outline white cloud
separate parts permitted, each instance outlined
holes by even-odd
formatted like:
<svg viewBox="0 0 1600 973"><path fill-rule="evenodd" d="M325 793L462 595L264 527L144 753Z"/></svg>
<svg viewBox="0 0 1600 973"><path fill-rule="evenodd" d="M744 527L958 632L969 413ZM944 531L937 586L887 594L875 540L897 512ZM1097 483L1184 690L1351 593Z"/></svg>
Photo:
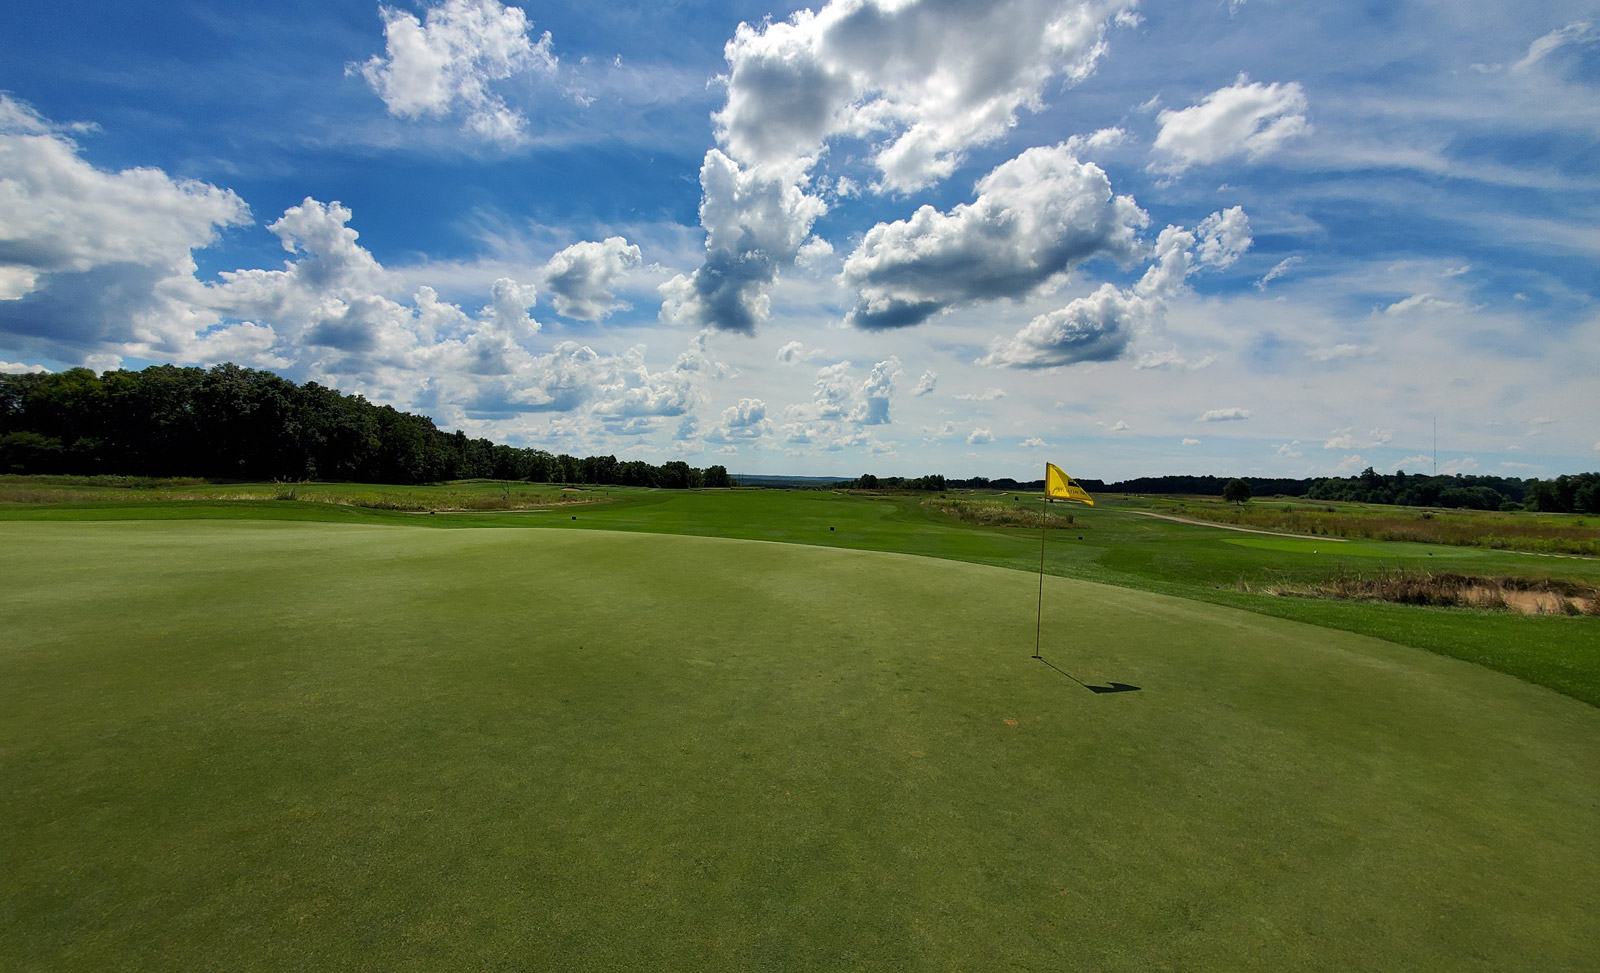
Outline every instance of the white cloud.
<svg viewBox="0 0 1600 973"><path fill-rule="evenodd" d="M1274 449L1277 456L1288 458L1300 458L1303 454L1299 448L1301 444L1299 440L1295 440L1285 444L1275 444Z"/></svg>
<svg viewBox="0 0 1600 973"><path fill-rule="evenodd" d="M790 443L808 443L830 441L835 445L863 445L867 439L852 440L866 426L886 425L891 422L890 410L892 394L903 372L899 360L892 356L875 364L864 379L857 381L848 361L821 367L816 374L811 402L790 405L784 411L785 424L781 428Z"/></svg>
<svg viewBox="0 0 1600 973"><path fill-rule="evenodd" d="M1346 475L1363 470L1369 465L1359 454L1345 455L1332 469L1333 475Z"/></svg>
<svg viewBox="0 0 1600 973"><path fill-rule="evenodd" d="M1198 445L1202 442L1198 439L1188 437L1184 437L1181 441L1181 445L1188 446Z"/></svg>
<svg viewBox="0 0 1600 973"><path fill-rule="evenodd" d="M660 287L664 300L660 316L666 321L750 333L770 315L769 287L784 267L794 262L816 219L827 211L825 203L787 181L746 170L717 148L707 152L700 176L703 193L699 216L707 234L705 263L690 275L675 277Z"/></svg>
<svg viewBox="0 0 1600 973"><path fill-rule="evenodd" d="M1200 422L1238 421L1251 418L1253 414L1250 410L1236 407L1207 410L1193 421Z"/></svg>
<svg viewBox="0 0 1600 973"><path fill-rule="evenodd" d="M1594 43L1599 37L1589 22L1579 21L1551 31L1531 43L1524 57L1512 65L1510 69L1516 72L1525 72L1530 70L1546 57L1561 47L1571 44L1583 44Z"/></svg>
<svg viewBox="0 0 1600 973"><path fill-rule="evenodd" d="M159 169L139 168L106 173L80 158L77 145L26 105L0 94L0 262L0 334L9 333L55 357L73 361L99 350L103 341L154 344L170 340L186 309L168 293L174 281L188 280L195 267L190 251L215 243L222 228L249 223L249 209L234 192L192 180L174 180ZM202 329L215 321L195 322Z"/></svg>
<svg viewBox="0 0 1600 973"><path fill-rule="evenodd" d="M8 362L0 360L0 373L14 374L49 373L50 369L43 366Z"/></svg>
<svg viewBox="0 0 1600 973"><path fill-rule="evenodd" d="M1011 339L996 340L988 354L979 360L980 364L1030 369L1047 368L1083 362L1113 360L1123 354L1134 331L1151 323L1154 310L1149 300L1123 291L1108 283L1102 285L1091 295L1075 299L1063 308L1037 316Z"/></svg>
<svg viewBox="0 0 1600 973"><path fill-rule="evenodd" d="M817 267L834 254L834 249L829 242L819 237L811 236L796 252L796 265L803 269L809 269Z"/></svg>
<svg viewBox="0 0 1600 973"><path fill-rule="evenodd" d="M966 441L970 445L981 445L993 443L996 439L989 428L975 427L968 436Z"/></svg>
<svg viewBox="0 0 1600 973"><path fill-rule="evenodd" d="M1304 262L1304 258L1297 256L1291 256L1280 261L1271 268L1259 279L1255 283L1256 289L1265 291L1267 284L1284 276L1295 267Z"/></svg>
<svg viewBox="0 0 1600 973"><path fill-rule="evenodd" d="M1183 359L1175 347L1167 350L1141 353L1134 367L1138 370L1158 370L1189 371L1201 369L1215 363L1218 359L1216 355L1207 355L1195 360Z"/></svg>
<svg viewBox="0 0 1600 973"><path fill-rule="evenodd" d="M1181 110L1163 110L1158 116L1159 130L1154 147L1164 158L1155 168L1175 174L1193 165L1211 163L1242 155L1254 161L1274 152L1290 139L1308 134L1312 128L1306 118L1307 100L1298 82L1265 84L1252 82L1241 73L1233 85L1219 89L1204 98L1201 103Z"/></svg>
<svg viewBox="0 0 1600 973"><path fill-rule="evenodd" d="M1098 130L1087 136L1079 135L1070 136L1064 144L1074 156L1081 158L1107 151L1119 147L1127 140L1127 132L1119 127L1111 127Z"/></svg>
<svg viewBox="0 0 1600 973"><path fill-rule="evenodd" d="M902 373L899 360L895 356L875 364L861 387L863 410L857 418L866 425L886 424L890 421L889 414L890 396L896 381Z"/></svg>
<svg viewBox="0 0 1600 973"><path fill-rule="evenodd" d="M642 257L640 248L620 236L611 236L602 241L585 241L574 244L555 254L545 265L543 276L557 312L566 317L599 322L614 311L629 309L629 304L616 300L613 290L628 272L640 265Z"/></svg>
<svg viewBox="0 0 1600 973"><path fill-rule="evenodd" d="M1127 431L1130 427L1124 420L1118 420L1106 428L1111 432L1118 432ZM1104 422L1096 424L1104 426Z"/></svg>
<svg viewBox="0 0 1600 973"><path fill-rule="evenodd" d="M1322 448L1343 450L1366 449L1385 445L1392 441L1394 433L1391 429L1372 429L1364 437L1355 435L1351 427L1336 430L1324 444Z"/></svg>
<svg viewBox="0 0 1600 973"><path fill-rule="evenodd" d="M1196 230L1197 241L1195 253L1200 264L1219 269L1232 265L1252 244L1250 224L1241 206L1235 206L1211 215L1201 222Z"/></svg>
<svg viewBox="0 0 1600 973"><path fill-rule="evenodd" d="M1306 356L1318 362L1344 361L1369 356L1376 352L1375 346L1344 343L1328 347L1310 349L1306 352Z"/></svg>
<svg viewBox="0 0 1600 973"><path fill-rule="evenodd" d="M1385 314L1395 315L1412 311L1433 312L1456 309L1464 306L1460 303L1443 300L1426 293L1418 293L1389 305L1383 309Z"/></svg>
<svg viewBox="0 0 1600 973"><path fill-rule="evenodd" d="M725 49L729 67L727 104L715 116L720 141L740 163L765 169L802 170L820 156L827 141L837 136L867 137L877 146L871 160L880 172L879 188L907 193L950 175L969 147L996 139L1013 127L1019 109L1039 109L1045 84L1058 75L1075 82L1088 76L1105 50L1105 24L1126 2L1049 2L1045 0L1002 0L981 4L936 3L919 0L834 0L816 12L801 10L784 23L741 24Z"/></svg>
<svg viewBox="0 0 1600 973"><path fill-rule="evenodd" d="M955 400L980 402L994 401L1005 397L1006 393L1001 389L992 387L976 393L963 393L953 396Z"/></svg>
<svg viewBox="0 0 1600 973"><path fill-rule="evenodd" d="M804 346L800 341L790 341L779 349L775 357L778 362L785 364L791 364L799 360L803 354Z"/></svg>
<svg viewBox="0 0 1600 973"><path fill-rule="evenodd" d="M817 12L802 10L785 23L741 24L726 48L728 102L715 116L719 147L708 151L701 173L701 222L707 232L707 255L700 269L662 285L662 320L750 333L770 314L769 290L784 269L800 259L813 265L825 255L821 243L806 243L813 222L828 209L822 197L808 193L812 170L833 137L871 138L879 146L872 157L881 174L876 190L909 191L945 177L958 165L968 147L998 138L1012 127L1019 107L1037 108L1044 83L1060 73L1073 81L1087 76L1104 49L1104 23L1124 3L1087 0L1065 6L1045 0L1005 0L979 5L910 0L834 0ZM849 196L855 181L844 175L832 183L838 196Z"/></svg>
<svg viewBox="0 0 1600 973"><path fill-rule="evenodd" d="M946 214L924 205L910 219L875 225L845 262L842 280L860 295L846 321L869 330L915 325L951 307L981 300L1024 295L1087 260L1103 256L1127 262L1138 253L1137 232L1149 219L1130 198L1113 195L1108 177L1097 165L1080 162L1062 145L1029 149L999 166L977 183L977 198L971 204L959 204Z"/></svg>
<svg viewBox="0 0 1600 973"><path fill-rule="evenodd" d="M757 440L772 433L773 425L767 415L767 405L760 399L742 398L734 405L722 411L718 425L705 438L710 443L731 443Z"/></svg>
<svg viewBox="0 0 1600 973"><path fill-rule="evenodd" d="M914 397L920 397L931 393L935 390L938 379L938 373L930 369L923 372L918 381L912 393Z"/></svg>
<svg viewBox="0 0 1600 973"><path fill-rule="evenodd" d="M557 66L548 31L535 42L529 38L532 28L522 8L502 6L497 0L449 0L427 9L423 20L401 9L379 7L385 25L386 57L375 55L362 65L349 64L346 73L359 73L384 102L390 114L403 118L443 117L459 109L465 111L463 130L490 141L515 142L523 138L528 120L491 90L491 84L528 72L552 74Z"/></svg>
<svg viewBox="0 0 1600 973"><path fill-rule="evenodd" d="M980 364L1029 369L1049 368L1081 362L1113 360L1122 356L1135 335L1155 330L1164 318L1167 298L1184 290L1186 280L1202 263L1225 267L1250 245L1248 222L1241 208L1235 207L1201 222L1207 233L1201 244L1209 258L1195 261L1196 234L1177 226L1168 226L1158 235L1152 263L1131 290L1123 290L1107 283L1088 296L1075 299L1064 307L1038 316L1012 338L995 340ZM1177 357L1175 350L1168 356L1158 354L1141 359L1139 368L1183 367L1198 368L1210 363L1214 357L1191 364Z"/></svg>
<svg viewBox="0 0 1600 973"><path fill-rule="evenodd" d="M1030 449L1045 448L1052 445L1037 437L1031 437L1022 441L1020 445Z"/></svg>

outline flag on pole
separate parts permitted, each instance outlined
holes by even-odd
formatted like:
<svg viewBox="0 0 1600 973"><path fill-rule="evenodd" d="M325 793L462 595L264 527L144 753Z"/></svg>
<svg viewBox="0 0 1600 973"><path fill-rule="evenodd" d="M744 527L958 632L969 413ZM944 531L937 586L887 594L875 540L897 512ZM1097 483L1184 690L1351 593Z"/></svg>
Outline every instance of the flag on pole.
<svg viewBox="0 0 1600 973"><path fill-rule="evenodd" d="M1069 476L1054 464L1047 463L1045 481L1047 498L1080 502L1093 507L1094 502L1090 495Z"/></svg>

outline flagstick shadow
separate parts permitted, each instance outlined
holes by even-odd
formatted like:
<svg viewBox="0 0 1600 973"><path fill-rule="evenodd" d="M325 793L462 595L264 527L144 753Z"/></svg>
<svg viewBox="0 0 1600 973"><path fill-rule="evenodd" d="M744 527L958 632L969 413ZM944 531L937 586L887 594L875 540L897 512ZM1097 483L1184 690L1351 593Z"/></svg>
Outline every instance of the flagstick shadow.
<svg viewBox="0 0 1600 973"><path fill-rule="evenodd" d="M1114 681L1105 686L1091 685L1084 682L1040 656L1034 656L1042 663L1086 689L1097 694L1139 691L1141 687Z"/></svg>

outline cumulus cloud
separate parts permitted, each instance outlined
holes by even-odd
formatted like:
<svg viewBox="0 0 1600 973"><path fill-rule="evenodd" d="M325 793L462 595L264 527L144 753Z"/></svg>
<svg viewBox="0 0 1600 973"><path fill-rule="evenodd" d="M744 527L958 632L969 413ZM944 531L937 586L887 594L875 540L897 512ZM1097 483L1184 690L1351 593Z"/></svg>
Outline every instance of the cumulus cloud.
<svg viewBox="0 0 1600 973"><path fill-rule="evenodd" d="M876 145L871 160L880 174L874 190L908 192L949 176L971 146L994 140L1013 127L1019 109L1042 107L1041 92L1052 77L1086 78L1103 52L1106 23L1128 3L1087 0L1065 4L1040 0L1000 0L987 4L955 4L926 0L833 0L818 11L802 10L783 23L741 24L726 48L728 101L714 116L719 147L709 150L701 171L701 221L708 234L702 267L662 285L662 320L750 333L769 315L768 291L783 270L798 260L813 266L832 252L824 240L807 241L812 224L828 209L821 195L851 196L858 184L847 175L817 182L811 173L833 138L866 138Z"/></svg>
<svg viewBox="0 0 1600 973"><path fill-rule="evenodd" d="M865 425L887 424L890 420L889 415L890 398L895 382L902 373L898 359L892 356L888 359L876 363L861 387L863 410L858 419Z"/></svg>
<svg viewBox="0 0 1600 973"><path fill-rule="evenodd" d="M932 370L926 370L919 378L912 394L917 398L931 393L935 390L938 379L938 373Z"/></svg>
<svg viewBox="0 0 1600 973"><path fill-rule="evenodd" d="M1220 269L1231 266L1253 243L1248 219L1241 206L1236 206L1213 214L1200 223L1196 230L1197 241L1195 255L1201 265Z"/></svg>
<svg viewBox="0 0 1600 973"><path fill-rule="evenodd" d="M812 236L799 248L796 254L796 266L807 269L818 266L835 252L832 245L819 237Z"/></svg>
<svg viewBox="0 0 1600 973"><path fill-rule="evenodd" d="M1026 448L1032 449L1048 447L1052 445L1037 437L1030 437L1022 441L1020 445Z"/></svg>
<svg viewBox="0 0 1600 973"><path fill-rule="evenodd" d="M0 373L14 374L47 373L51 370L43 366L0 361Z"/></svg>
<svg viewBox="0 0 1600 973"><path fill-rule="evenodd" d="M1393 438L1393 429L1373 429L1364 436L1355 435L1350 427L1335 430L1323 445L1324 449L1350 450L1371 448L1388 444Z"/></svg>
<svg viewBox="0 0 1600 973"><path fill-rule="evenodd" d="M1243 155L1253 162L1277 150L1286 142L1312 131L1306 116L1308 102L1298 82L1265 84L1252 82L1242 73L1233 84L1207 95L1200 104L1179 110L1163 110L1157 117L1159 129L1154 148L1164 158L1154 167L1175 174L1193 165L1212 163Z"/></svg>
<svg viewBox="0 0 1600 973"><path fill-rule="evenodd" d="M785 409L783 430L790 443L831 442L835 445L862 445L868 440L845 442L865 427L890 424L891 398L903 373L900 361L892 356L874 364L864 379L857 380L850 361L840 362L820 368L816 373L813 396L810 402L791 405Z"/></svg>
<svg viewBox="0 0 1600 973"><path fill-rule="evenodd" d="M741 164L770 169L810 165L835 136L868 137L876 146L871 160L880 173L878 188L907 193L950 175L969 147L997 139L1014 125L1019 109L1040 109L1045 85L1057 76L1076 82L1088 76L1104 52L1106 21L1132 3L1005 0L982 4L960 4L914 0L833 0L818 11L802 10L784 23L741 24L725 50L729 67L727 104L715 116L720 141Z"/></svg>
<svg viewBox="0 0 1600 973"><path fill-rule="evenodd" d="M0 254L0 333L9 333L55 357L76 360L106 341L155 346L170 341L188 311L168 293L174 282L191 277L195 267L190 251L215 243L222 228L249 223L249 207L231 191L193 180L175 180L159 169L99 170L81 158L76 143L27 105L0 94ZM188 322L202 328L215 322Z"/></svg>
<svg viewBox="0 0 1600 973"><path fill-rule="evenodd" d="M966 440L969 445L981 445L993 443L995 438L990 429L982 427L976 427L971 431Z"/></svg>
<svg viewBox="0 0 1600 973"><path fill-rule="evenodd" d="M1198 445L1202 442L1196 438L1184 437L1181 441L1181 445L1188 446Z"/></svg>
<svg viewBox="0 0 1600 973"><path fill-rule="evenodd" d="M875 225L845 262L842 280L859 294L857 302L846 321L868 330L914 325L955 306L981 300L1024 295L1090 258L1108 257L1125 262L1138 255L1137 232L1149 219L1129 197L1113 195L1108 177L1098 166L1076 160L1064 145L1032 148L995 168L976 184L977 198L946 213L924 205L910 219Z"/></svg>
<svg viewBox="0 0 1600 973"><path fill-rule="evenodd" d="M1247 409L1235 407L1207 410L1193 421L1202 422L1237 421L1248 419L1252 416L1252 412Z"/></svg>
<svg viewBox="0 0 1600 973"><path fill-rule="evenodd" d="M776 361L785 364L792 364L800 359L804 350L803 344L798 341L790 341L781 347L776 354Z"/></svg>
<svg viewBox="0 0 1600 973"><path fill-rule="evenodd" d="M586 241L573 244L554 255L544 267L544 283L551 293L556 312L566 317L599 322L614 311L628 309L630 305L616 299L613 290L629 271L641 264L642 256L640 248L619 235L600 241Z"/></svg>
<svg viewBox="0 0 1600 973"><path fill-rule="evenodd" d="M660 287L664 300L660 316L664 321L750 333L770 312L769 287L784 266L793 263L815 220L826 211L826 204L786 180L746 170L718 149L708 151L701 170L702 198L699 217L707 233L705 262L691 274L677 276Z"/></svg>
<svg viewBox="0 0 1600 973"><path fill-rule="evenodd" d="M757 440L770 434L773 428L771 420L767 416L767 407L761 399L741 398L736 404L724 410L716 427L704 437L708 442L732 444Z"/></svg>
<svg viewBox="0 0 1600 973"><path fill-rule="evenodd" d="M1083 362L1114 360L1123 354L1135 329L1148 323L1153 309L1149 301L1108 284L1103 284L1091 295L1075 299L1063 308L1037 316L1011 339L996 342L989 354L978 360L980 364L1036 369Z"/></svg>
<svg viewBox="0 0 1600 973"><path fill-rule="evenodd" d="M1127 132L1119 127L1110 127L1097 130L1089 135L1075 135L1068 138L1065 144L1071 153L1080 158L1118 147L1127 139Z"/></svg>
<svg viewBox="0 0 1600 973"><path fill-rule="evenodd" d="M497 0L449 0L427 9L423 20L404 10L380 6L386 42L386 56L375 55L363 64L347 66L347 73L359 74L383 100L389 113L402 118L443 117L459 110L464 113L463 130L488 140L514 143L524 137L527 120L492 90L492 84L525 73L554 73L558 62L551 49L551 35L546 31L536 42L530 38L532 27L521 7L505 7Z"/></svg>
<svg viewBox="0 0 1600 973"><path fill-rule="evenodd" d="M1167 299L1183 290L1186 279L1203 264L1215 267L1228 266L1250 244L1249 223L1240 207L1210 215L1201 225L1204 232L1198 242L1200 257L1196 257L1197 235L1179 226L1168 226L1158 235L1151 264L1133 288L1124 290L1106 282L1088 296L1077 298L1061 308L1038 316L1010 339L997 339L979 364L1030 369L1048 368L1084 362L1108 361L1123 357L1135 335L1154 330L1164 318ZM1175 351L1168 357L1157 356L1140 362L1140 368L1203 367L1210 359L1191 364L1178 358Z"/></svg>

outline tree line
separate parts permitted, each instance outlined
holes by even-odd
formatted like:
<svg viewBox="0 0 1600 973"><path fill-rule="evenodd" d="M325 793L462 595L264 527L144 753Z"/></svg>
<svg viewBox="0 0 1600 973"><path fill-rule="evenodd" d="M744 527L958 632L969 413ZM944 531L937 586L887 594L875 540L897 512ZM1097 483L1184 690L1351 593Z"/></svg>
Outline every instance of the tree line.
<svg viewBox="0 0 1600 973"><path fill-rule="evenodd" d="M432 420L310 382L300 385L269 372L225 364L206 369L165 365L100 373L81 367L58 373L0 374L0 473L107 474L245 480L320 480L409 484L478 477L539 482L684 488L733 486L725 466L697 469L680 460L658 465L603 456L576 457L535 448L520 448L438 429Z"/></svg>
<svg viewBox="0 0 1600 973"><path fill-rule="evenodd" d="M1205 475L1172 475L1113 481L1075 478L1089 493L1221 496L1229 499L1268 496L1302 497L1306 499L1429 507L1554 512L1600 513L1600 473L1588 472L1546 480L1480 475L1380 474L1370 467L1351 477L1302 478L1224 477ZM910 479L866 475L833 485L842 489L908 489L912 490L985 489L1025 492L1044 492L1044 479L1029 481L977 477L961 479L933 476Z"/></svg>

